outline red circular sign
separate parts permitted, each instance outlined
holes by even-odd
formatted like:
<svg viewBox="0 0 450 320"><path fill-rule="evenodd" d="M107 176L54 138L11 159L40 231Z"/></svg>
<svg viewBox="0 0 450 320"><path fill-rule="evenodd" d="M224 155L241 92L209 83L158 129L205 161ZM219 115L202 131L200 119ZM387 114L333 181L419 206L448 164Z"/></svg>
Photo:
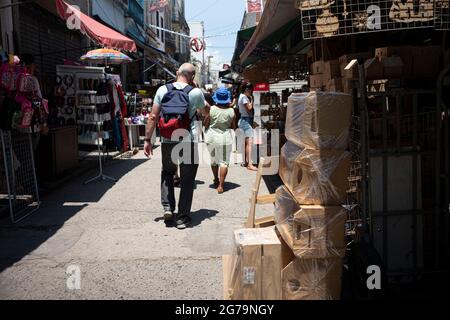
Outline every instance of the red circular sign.
<svg viewBox="0 0 450 320"><path fill-rule="evenodd" d="M199 38L193 38L191 41L190 46L191 44L191 49L195 52L202 52L200 51L204 50L205 46L204 42Z"/></svg>

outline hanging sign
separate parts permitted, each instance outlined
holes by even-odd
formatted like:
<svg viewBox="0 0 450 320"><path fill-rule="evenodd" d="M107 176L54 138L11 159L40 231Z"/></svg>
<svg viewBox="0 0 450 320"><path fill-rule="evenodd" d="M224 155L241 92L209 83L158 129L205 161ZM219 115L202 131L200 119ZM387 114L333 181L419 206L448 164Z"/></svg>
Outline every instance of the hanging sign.
<svg viewBox="0 0 450 320"><path fill-rule="evenodd" d="M260 13L263 11L262 0L246 0L246 9L247 13Z"/></svg>
<svg viewBox="0 0 450 320"><path fill-rule="evenodd" d="M301 11L301 16L303 31L303 39L309 39L351 34L403 29L422 28L449 29L450 15L449 6L450 0L362 0L358 1L348 0L296 0L295 7Z"/></svg>
<svg viewBox="0 0 450 320"><path fill-rule="evenodd" d="M193 38L191 41L190 46L191 44L191 49L195 52L200 52L204 50L205 49L205 45L202 39L198 38Z"/></svg>
<svg viewBox="0 0 450 320"><path fill-rule="evenodd" d="M168 5L168 0L152 0L149 7L149 12L153 12L158 11L164 8Z"/></svg>

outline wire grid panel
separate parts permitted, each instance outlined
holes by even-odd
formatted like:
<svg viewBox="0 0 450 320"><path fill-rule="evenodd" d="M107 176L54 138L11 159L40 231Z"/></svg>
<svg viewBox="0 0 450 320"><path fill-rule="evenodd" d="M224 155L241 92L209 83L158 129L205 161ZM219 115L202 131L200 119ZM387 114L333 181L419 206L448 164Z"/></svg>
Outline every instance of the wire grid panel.
<svg viewBox="0 0 450 320"><path fill-rule="evenodd" d="M336 36L350 34L374 32L403 29L426 28L449 29L449 4L450 0L298 0L296 5L301 11L301 15L304 39L309 39Z"/></svg>
<svg viewBox="0 0 450 320"><path fill-rule="evenodd" d="M1 139L1 149L4 172L2 174L3 185L7 185L1 189L0 200L3 205L6 201L10 209L11 222L15 223L20 221L34 212L40 207L40 202L35 169L33 143L31 134L12 131L0 131Z"/></svg>

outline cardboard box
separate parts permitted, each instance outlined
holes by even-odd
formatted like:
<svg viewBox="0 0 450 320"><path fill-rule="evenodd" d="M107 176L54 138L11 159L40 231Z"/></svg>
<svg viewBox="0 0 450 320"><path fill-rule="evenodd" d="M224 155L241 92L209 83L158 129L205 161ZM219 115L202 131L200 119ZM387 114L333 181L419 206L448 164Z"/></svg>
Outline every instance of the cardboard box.
<svg viewBox="0 0 450 320"><path fill-rule="evenodd" d="M326 91L333 92L343 92L343 83L341 78L336 78L328 81L326 87Z"/></svg>
<svg viewBox="0 0 450 320"><path fill-rule="evenodd" d="M353 91L356 86L355 85L355 80L348 79L344 78L341 78L343 90L344 93L348 94L353 95Z"/></svg>
<svg viewBox="0 0 450 320"><path fill-rule="evenodd" d="M379 58L373 58L366 60L364 65L365 69L365 75L367 80L375 80L384 79L383 66L381 63L378 59Z"/></svg>
<svg viewBox="0 0 450 320"><path fill-rule="evenodd" d="M346 150L348 146L348 140L350 128L353 103L353 97L347 94L334 92L310 92L308 93L294 93L289 97L286 118L285 134L288 140L298 145L314 149L335 149Z"/></svg>
<svg viewBox="0 0 450 320"><path fill-rule="evenodd" d="M395 56L391 56L393 57L386 57L381 60L381 63L383 67L384 78L389 79L399 79L404 77L403 72L404 64L401 57Z"/></svg>
<svg viewBox="0 0 450 320"><path fill-rule="evenodd" d="M306 206L302 205L301 210L296 213L294 217L293 230L294 237L293 250L295 255L300 258L305 259L331 258L336 257L344 258L346 251L345 230L345 226L347 219L347 212L342 206Z"/></svg>
<svg viewBox="0 0 450 320"><path fill-rule="evenodd" d="M401 58L403 63L402 74L402 78L409 79L413 77L413 58L415 47L411 46L399 46L397 47L387 47L377 48L375 51L375 56L382 62L386 58L397 57Z"/></svg>
<svg viewBox="0 0 450 320"><path fill-rule="evenodd" d="M281 243L275 231L274 226L269 228L247 229L235 230L234 236L236 252L233 258L225 261L224 268L231 270L231 276L228 277L224 276L225 286L228 290L225 289L226 298L233 300L280 300L282 296L281 287L282 256Z"/></svg>
<svg viewBox="0 0 450 320"><path fill-rule="evenodd" d="M293 234L293 226L294 214L300 210L300 206L296 200L290 192L286 186L282 186L276 190L275 214L276 228L279 233L284 240L289 246L292 249L294 239Z"/></svg>
<svg viewBox="0 0 450 320"><path fill-rule="evenodd" d="M424 78L437 78L440 72L440 66L442 49L438 46L429 46L425 47L415 47L412 52L413 56L413 67L412 74L413 78L417 79Z"/></svg>
<svg viewBox="0 0 450 320"><path fill-rule="evenodd" d="M282 278L283 300L338 300L341 298L342 278L343 263L341 258L319 259L303 259L295 258L282 272Z"/></svg>
<svg viewBox="0 0 450 320"><path fill-rule="evenodd" d="M350 70L345 70L346 66L354 59L356 59L360 57L364 59L364 61L368 59L373 56L368 52L363 52L361 53L349 54L341 56L339 59L339 61L341 77L347 79L358 79L359 75L357 66L355 67Z"/></svg>
<svg viewBox="0 0 450 320"><path fill-rule="evenodd" d="M311 69L311 74L316 75L321 74L325 75L331 79L332 78L336 78L340 77L340 67L339 62L338 60L334 60L324 61L320 60L313 63L312 62Z"/></svg>
<svg viewBox="0 0 450 320"><path fill-rule="evenodd" d="M319 75L310 75L310 87L313 88L318 88L323 89L321 88L325 85L324 82L324 76L321 74L317 74Z"/></svg>
<svg viewBox="0 0 450 320"><path fill-rule="evenodd" d="M321 150L303 149L289 141L283 147L281 151L279 174L286 187L295 198L299 204L310 205L324 205L337 206L343 204L346 200L347 196L346 192L348 188L348 177L351 165L351 154L346 151L325 149Z"/></svg>

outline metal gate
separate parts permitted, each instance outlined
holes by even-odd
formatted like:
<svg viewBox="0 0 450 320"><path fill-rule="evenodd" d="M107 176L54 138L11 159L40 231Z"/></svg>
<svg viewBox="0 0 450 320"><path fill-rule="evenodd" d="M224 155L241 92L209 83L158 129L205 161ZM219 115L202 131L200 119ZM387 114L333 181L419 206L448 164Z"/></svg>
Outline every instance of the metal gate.
<svg viewBox="0 0 450 320"><path fill-rule="evenodd" d="M0 130L1 145L0 152L0 165L1 171L0 180L0 204L2 209L9 207L11 222L17 223L39 209L40 203L34 159L34 151L32 137L31 133L23 133L15 131L6 131Z"/></svg>
<svg viewBox="0 0 450 320"><path fill-rule="evenodd" d="M442 92L439 88L427 90L410 90L399 87L371 91L369 83L367 95L367 117L356 114L353 127L353 148L355 162L350 179L350 194L355 194L348 203L359 204L354 207L354 228L366 223L371 242L381 256L388 276L394 281L407 282L416 280L425 272L443 269L442 258L448 253L449 203L449 110L442 98ZM362 173L362 158L367 158L366 173ZM365 192L361 186L366 183Z"/></svg>

